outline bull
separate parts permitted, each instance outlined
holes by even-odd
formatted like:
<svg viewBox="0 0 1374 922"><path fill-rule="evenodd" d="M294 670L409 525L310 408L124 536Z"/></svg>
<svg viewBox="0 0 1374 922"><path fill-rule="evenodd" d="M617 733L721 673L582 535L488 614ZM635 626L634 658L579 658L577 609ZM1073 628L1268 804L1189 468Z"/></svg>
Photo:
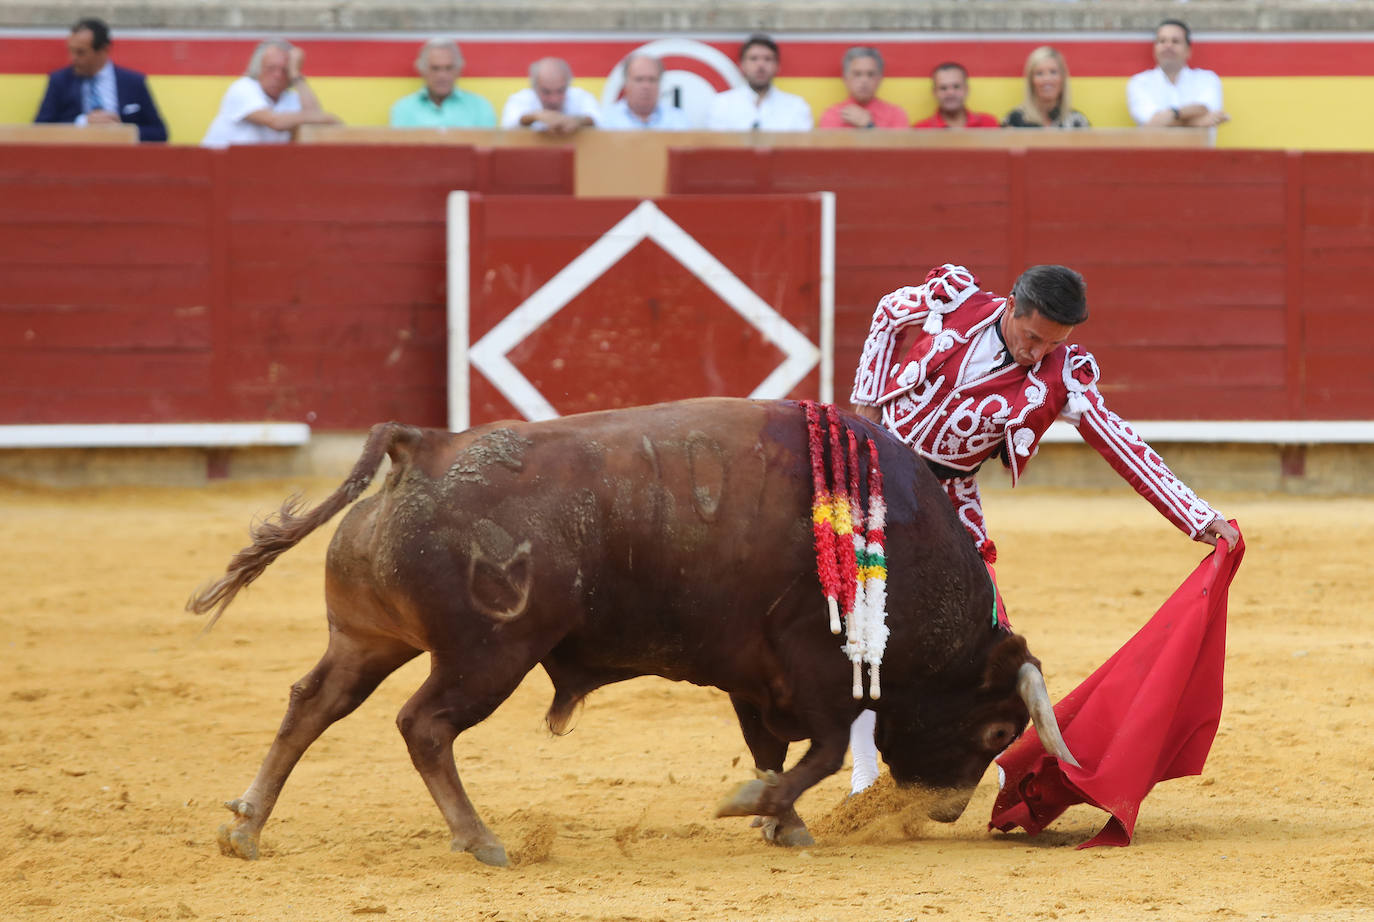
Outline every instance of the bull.
<svg viewBox="0 0 1374 922"><path fill-rule="evenodd" d="M351 712L393 671L422 652L431 654L431 674L399 712L397 723L413 762L450 828L452 846L494 866L507 864L505 848L465 795L452 751L456 737L491 714L538 663L555 687L546 725L560 735L584 697L599 686L650 674L727 692L758 773L722 801L716 815L761 816L767 837L786 846L813 841L794 805L802 793L843 766L850 725L864 706L876 709L876 743L896 783L934 790L930 816L949 822L959 817L990 761L1034 719L1048 750L1072 761L1058 731L1038 663L1023 638L994 623L995 587L937 480L911 450L870 421L842 413L842 425L874 441L887 488L888 639L880 701L856 701L851 692L851 665L830 629L816 571L806 413L794 402L703 399L526 423L504 422L455 433L388 423L375 426L346 482L310 511L294 497L252 531L252 543L232 559L224 576L200 589L186 605L214 624L234 597L277 557L352 503L328 548L325 581L328 646L319 663L291 688L287 713L255 778L242 796L226 803L236 816L218 832L225 854L257 859L260 833L294 764L329 725ZM359 502L385 456L392 462L383 487ZM789 743L806 739L810 748L784 771Z"/></svg>

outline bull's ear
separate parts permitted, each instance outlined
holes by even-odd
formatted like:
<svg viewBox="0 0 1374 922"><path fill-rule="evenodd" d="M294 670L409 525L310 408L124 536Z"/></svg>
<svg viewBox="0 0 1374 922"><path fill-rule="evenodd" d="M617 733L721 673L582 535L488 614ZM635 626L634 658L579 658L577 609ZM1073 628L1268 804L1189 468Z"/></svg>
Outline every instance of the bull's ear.
<svg viewBox="0 0 1374 922"><path fill-rule="evenodd" d="M1025 639L1017 634L1006 634L996 644L988 657L984 672L983 681L980 691L997 694L1012 694L1016 688L1021 666L1027 662L1035 664L1038 669L1041 662L1029 652Z"/></svg>

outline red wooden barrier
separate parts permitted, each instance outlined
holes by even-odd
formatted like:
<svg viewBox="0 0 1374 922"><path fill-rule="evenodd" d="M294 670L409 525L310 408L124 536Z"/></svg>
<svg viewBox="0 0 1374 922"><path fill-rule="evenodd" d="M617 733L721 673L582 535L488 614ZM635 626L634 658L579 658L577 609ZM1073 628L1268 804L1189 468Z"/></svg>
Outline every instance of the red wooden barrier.
<svg viewBox="0 0 1374 922"><path fill-rule="evenodd" d="M1093 315L1078 338L1097 355L1104 372L1103 391L1127 418L1300 418L1299 387L1285 375L1285 156L1280 152L1212 151L1122 152L1108 162L1085 151L1076 156L1026 154L1024 264L1055 262L1074 266L1088 278Z"/></svg>
<svg viewBox="0 0 1374 922"><path fill-rule="evenodd" d="M821 387L820 347L823 312L821 265L822 206L819 195L742 197L696 196L658 201L527 197L475 198L453 220L468 220L470 299L455 310L470 345L470 392L456 381L451 399L462 404L453 418L456 427L510 417L535 418L708 395L751 396L791 354L798 364L763 395L817 398ZM491 334L504 320L516 332Z"/></svg>
<svg viewBox="0 0 1374 922"><path fill-rule="evenodd" d="M80 147L19 147L0 148L0 369L0 410L6 422L146 420L213 418L209 397L208 359L212 348L209 239L213 196L209 152L193 149L88 148Z"/></svg>
<svg viewBox="0 0 1374 922"><path fill-rule="evenodd" d="M446 422L446 269L444 200L449 190L566 195L573 187L572 154L563 149L418 147L110 148L0 146L0 423L280 420L354 429L391 416L440 426ZM993 290L1006 291L1020 267L1044 260L1080 267L1089 280L1093 314L1080 339L1100 356L1112 406L1134 419L1374 419L1374 365L1363 358L1374 320L1364 301L1367 267L1374 264L1374 157L1364 154L1221 151L867 151L800 149L674 151L670 187L680 193L836 191L836 393L842 398L876 298L945 261L965 261ZM487 244L503 266L521 266L530 225L544 224L539 250L570 260L578 250L548 203L519 230L496 227ZM750 214L706 210L699 220L719 223L717 257L761 259ZM702 331L622 319L606 329L630 349L690 339ZM543 371L549 388L576 392L586 341L574 363ZM472 281L504 299L534 282L498 274ZM675 353L667 377L683 393L703 391L702 379L683 374ZM603 300L641 297L634 284L607 278ZM645 276L665 271L652 250L634 256ZM559 343L527 346L551 357ZM674 298L693 297L685 281Z"/></svg>
<svg viewBox="0 0 1374 922"><path fill-rule="evenodd" d="M1374 326L1374 312L1371 308L1371 269L1374 265L1374 157L1362 154L1317 154L1294 156L1300 169L1301 198L1292 205L1300 213L1301 238L1295 248L1302 267L1292 296L1304 345L1300 359L1305 398L1312 406L1320 406L1334 417L1374 417L1374 364L1367 356Z"/></svg>
<svg viewBox="0 0 1374 922"><path fill-rule="evenodd" d="M760 150L674 150L670 155L670 190L676 193L832 190L837 193L836 392L843 392L877 298L898 286L919 282L928 267L949 261L966 263L992 289L1005 293L1021 267L1047 261L1078 268L1088 278L1092 318L1076 337L1098 355L1104 370L1103 389L1124 416L1141 419L1341 419L1374 417L1374 364L1359 361L1357 349L1374 334L1374 313L1364 308L1363 279L1374 260L1374 159L1367 155L1229 151L865 151L861 167L852 151L801 149Z"/></svg>
<svg viewBox="0 0 1374 922"><path fill-rule="evenodd" d="M357 428L391 417L442 425L445 417L446 195L457 188L497 193L569 194L573 186L572 153L555 148L483 150L430 145L411 147L245 147L216 152L187 148L0 147L0 407L4 423L302 420L329 428Z"/></svg>

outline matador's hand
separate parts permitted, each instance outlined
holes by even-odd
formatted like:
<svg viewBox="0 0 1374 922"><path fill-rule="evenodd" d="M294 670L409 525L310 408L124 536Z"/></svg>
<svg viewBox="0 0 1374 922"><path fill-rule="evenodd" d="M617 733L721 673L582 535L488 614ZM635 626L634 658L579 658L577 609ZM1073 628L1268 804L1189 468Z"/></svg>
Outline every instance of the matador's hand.
<svg viewBox="0 0 1374 922"><path fill-rule="evenodd" d="M1197 540L1213 546L1217 545L1218 539L1224 539L1230 548L1234 548L1240 539L1240 532L1222 516L1218 514L1206 527L1202 533L1198 536Z"/></svg>

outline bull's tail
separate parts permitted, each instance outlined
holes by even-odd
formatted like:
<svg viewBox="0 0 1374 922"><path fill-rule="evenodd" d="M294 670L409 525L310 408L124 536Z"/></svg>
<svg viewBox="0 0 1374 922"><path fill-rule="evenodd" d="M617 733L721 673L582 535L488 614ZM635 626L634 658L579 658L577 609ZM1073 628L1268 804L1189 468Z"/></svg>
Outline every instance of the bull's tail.
<svg viewBox="0 0 1374 922"><path fill-rule="evenodd" d="M418 429L393 422L375 425L369 433L362 453L346 480L332 494L316 507L301 514L303 499L299 494L289 497L276 515L270 516L250 529L252 543L240 551L231 559L224 576L201 587L187 602L185 610L199 614L212 613L202 633L209 631L239 592L253 581L280 555L294 546L356 499L367 489L380 465L383 455L389 455L394 463L399 460L398 453L408 455L406 449L417 444L422 435Z"/></svg>

